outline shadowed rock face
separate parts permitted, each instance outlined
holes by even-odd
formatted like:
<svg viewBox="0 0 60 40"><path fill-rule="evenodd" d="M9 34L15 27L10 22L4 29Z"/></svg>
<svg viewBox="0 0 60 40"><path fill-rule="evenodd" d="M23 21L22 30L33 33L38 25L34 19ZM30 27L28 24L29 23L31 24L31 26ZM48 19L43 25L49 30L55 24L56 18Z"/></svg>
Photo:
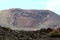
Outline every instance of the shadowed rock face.
<svg viewBox="0 0 60 40"><path fill-rule="evenodd" d="M60 16L51 11L47 10L26 10L15 8L17 9L12 9L1 11L0 12L0 16L1 14L0 19L1 19L0 22L1 25L8 26L13 29L22 30L35 30L40 29L44 27L46 28L47 27L51 27L55 25L59 25L60 23L59 19L60 21Z"/></svg>

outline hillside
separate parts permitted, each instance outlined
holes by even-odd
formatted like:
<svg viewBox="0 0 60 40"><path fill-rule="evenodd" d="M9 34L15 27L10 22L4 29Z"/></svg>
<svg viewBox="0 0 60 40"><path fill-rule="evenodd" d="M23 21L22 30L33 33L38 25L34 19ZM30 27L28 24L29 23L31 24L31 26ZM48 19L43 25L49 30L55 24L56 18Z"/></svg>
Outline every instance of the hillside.
<svg viewBox="0 0 60 40"><path fill-rule="evenodd" d="M28 10L17 8L11 8L13 9L9 9L0 11L0 25L3 26L11 28L13 30L38 30L42 28L55 28L55 25L59 25L57 26L60 27L60 16L53 12L49 10Z"/></svg>

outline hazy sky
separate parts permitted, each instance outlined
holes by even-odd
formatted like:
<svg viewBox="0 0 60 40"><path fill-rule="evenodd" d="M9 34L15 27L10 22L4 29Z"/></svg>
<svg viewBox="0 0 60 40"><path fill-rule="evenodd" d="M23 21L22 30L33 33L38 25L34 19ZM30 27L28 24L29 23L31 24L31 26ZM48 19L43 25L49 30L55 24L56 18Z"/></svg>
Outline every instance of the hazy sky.
<svg viewBox="0 0 60 40"><path fill-rule="evenodd" d="M60 8L60 0L0 0L0 10L2 10L12 8L16 8L29 9L40 9L38 10L42 9L40 10L45 9L43 10L47 9L53 11L58 14L60 15L60 10L59 12Z"/></svg>

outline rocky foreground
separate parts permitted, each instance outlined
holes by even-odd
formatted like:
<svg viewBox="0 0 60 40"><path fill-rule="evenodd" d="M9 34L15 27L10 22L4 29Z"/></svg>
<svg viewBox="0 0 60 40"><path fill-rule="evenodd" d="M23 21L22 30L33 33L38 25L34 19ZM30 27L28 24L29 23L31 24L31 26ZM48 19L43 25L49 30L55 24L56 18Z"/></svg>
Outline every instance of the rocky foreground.
<svg viewBox="0 0 60 40"><path fill-rule="evenodd" d="M54 30L49 28L47 29L43 29L35 31L27 31L19 30L21 31L13 30L9 29L11 28L5 28L0 26L0 40L60 40L60 37L59 30L52 31Z"/></svg>

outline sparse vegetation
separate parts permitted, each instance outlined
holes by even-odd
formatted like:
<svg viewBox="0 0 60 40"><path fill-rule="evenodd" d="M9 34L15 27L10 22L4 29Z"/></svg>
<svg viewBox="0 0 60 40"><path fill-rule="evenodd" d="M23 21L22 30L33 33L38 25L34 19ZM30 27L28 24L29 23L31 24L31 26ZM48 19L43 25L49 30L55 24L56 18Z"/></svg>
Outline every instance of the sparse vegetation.
<svg viewBox="0 0 60 40"><path fill-rule="evenodd" d="M58 28L54 30L53 31L48 33L48 36L53 37L60 37L60 28Z"/></svg>

